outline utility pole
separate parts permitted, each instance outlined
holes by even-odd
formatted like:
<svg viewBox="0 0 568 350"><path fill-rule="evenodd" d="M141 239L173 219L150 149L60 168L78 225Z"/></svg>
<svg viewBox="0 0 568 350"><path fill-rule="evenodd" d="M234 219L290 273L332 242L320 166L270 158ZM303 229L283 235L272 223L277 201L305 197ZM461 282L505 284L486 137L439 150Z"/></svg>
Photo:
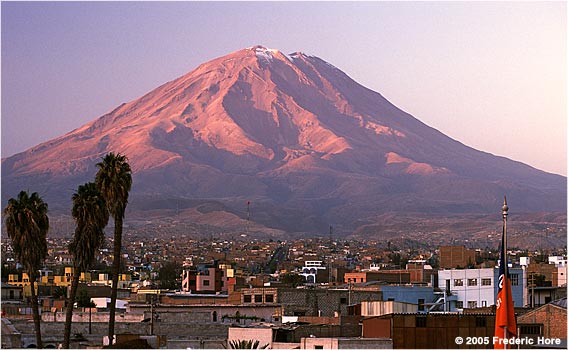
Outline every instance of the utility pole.
<svg viewBox="0 0 568 350"><path fill-rule="evenodd" d="M154 309L156 303L157 305L156 299L157 295L153 294L151 298L151 304L150 302L151 310L151 335L154 335L154 318L155 320Z"/></svg>
<svg viewBox="0 0 568 350"><path fill-rule="evenodd" d="M531 308L534 308L534 295L535 283L535 279L534 272L531 272L529 275L530 280L529 285L529 286L531 289Z"/></svg>

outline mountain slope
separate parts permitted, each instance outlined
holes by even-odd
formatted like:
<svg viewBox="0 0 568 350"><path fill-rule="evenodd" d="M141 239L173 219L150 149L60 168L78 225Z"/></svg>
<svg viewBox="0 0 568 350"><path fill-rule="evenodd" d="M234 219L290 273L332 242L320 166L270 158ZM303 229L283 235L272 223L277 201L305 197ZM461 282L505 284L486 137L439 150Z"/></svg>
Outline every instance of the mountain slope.
<svg viewBox="0 0 568 350"><path fill-rule="evenodd" d="M132 209L149 199L187 198L222 201L239 213L245 200L253 200L257 209L255 219L269 226L295 231L318 230L331 223L351 229L384 212L489 212L497 210L505 193L518 211L566 211L566 178L537 170L521 163L472 149L444 135L394 106L379 94L358 84L337 68L319 58L299 53L288 55L256 45L213 60L133 101L121 105L109 113L67 134L2 161L2 195L7 198L23 188L41 192L53 208L68 208L73 189L94 177L96 163L107 151L119 152L128 155L133 171Z"/></svg>

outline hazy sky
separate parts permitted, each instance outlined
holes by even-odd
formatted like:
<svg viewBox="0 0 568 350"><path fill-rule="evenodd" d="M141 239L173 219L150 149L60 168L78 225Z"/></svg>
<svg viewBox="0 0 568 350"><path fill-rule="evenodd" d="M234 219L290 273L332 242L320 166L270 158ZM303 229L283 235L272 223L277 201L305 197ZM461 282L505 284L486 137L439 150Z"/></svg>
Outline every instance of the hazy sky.
<svg viewBox="0 0 568 350"><path fill-rule="evenodd" d="M567 143L567 14L565 2L313 2L75 2L3 2L1 6L1 95L1 155L6 157L68 132L141 95L160 85L192 70L201 63L249 46L260 44L288 53L300 51L317 56L331 63L365 86L380 93L400 108L451 137L475 148L523 162L543 170L566 175Z"/></svg>

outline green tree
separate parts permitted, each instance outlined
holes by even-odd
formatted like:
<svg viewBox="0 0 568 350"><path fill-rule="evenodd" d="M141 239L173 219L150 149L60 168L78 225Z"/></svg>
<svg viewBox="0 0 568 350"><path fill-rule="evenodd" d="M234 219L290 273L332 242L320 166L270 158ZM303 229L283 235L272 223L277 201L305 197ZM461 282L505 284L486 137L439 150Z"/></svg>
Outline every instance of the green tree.
<svg viewBox="0 0 568 350"><path fill-rule="evenodd" d="M180 276L182 272L182 267L179 263L175 262L167 262L159 269L158 273L160 285L160 288L167 289L178 289L181 285Z"/></svg>
<svg viewBox="0 0 568 350"><path fill-rule="evenodd" d="M128 201L129 192L132 185L131 168L127 161L126 156L119 154L115 154L111 152L105 156L101 162L96 165L99 169L94 180L106 203L107 208L114 221L114 235L113 254L112 277L111 302L109 320L109 330L108 334L111 344L115 333L114 332L118 278L120 268L122 240L123 219Z"/></svg>
<svg viewBox="0 0 568 350"><path fill-rule="evenodd" d="M89 334L92 334L92 324L91 320L92 308L96 307L96 304L92 301L90 296L86 289L82 289L78 291L77 299L76 297L77 302L77 306L82 308L87 307L89 308Z"/></svg>
<svg viewBox="0 0 568 350"><path fill-rule="evenodd" d="M96 305L95 303L91 301L91 298L87 290L83 288L78 290L76 297L77 306L80 307L95 307Z"/></svg>
<svg viewBox="0 0 568 350"><path fill-rule="evenodd" d="M72 215L76 222L76 226L73 239L69 245L69 251L73 257L73 264L74 270L69 299L67 305L63 347L69 349L72 316L77 290L79 283L80 273L88 270L94 261L96 253L103 245L105 236L104 229L108 222L109 218L109 213L106 207L106 202L93 182L80 186L77 191L72 197L73 206L72 209Z"/></svg>
<svg viewBox="0 0 568 350"><path fill-rule="evenodd" d="M31 299L37 346L39 348L43 347L41 336L41 329L38 300L35 288L35 282L38 276L38 271L41 267L43 262L47 256L47 233L49 229L48 206L36 192L32 193L31 196L25 191L21 191L16 199L13 198L9 199L8 204L4 211L6 222L6 229L9 237L12 243L12 247L16 257L23 265L30 279L31 287Z"/></svg>

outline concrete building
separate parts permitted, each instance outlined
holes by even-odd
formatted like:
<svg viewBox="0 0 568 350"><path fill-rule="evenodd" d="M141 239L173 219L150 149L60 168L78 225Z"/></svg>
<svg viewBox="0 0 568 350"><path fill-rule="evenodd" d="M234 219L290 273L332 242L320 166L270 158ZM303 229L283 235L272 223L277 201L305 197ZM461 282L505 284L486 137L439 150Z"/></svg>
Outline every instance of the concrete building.
<svg viewBox="0 0 568 350"><path fill-rule="evenodd" d="M384 301L394 301L404 303L417 305L417 312L428 311L429 306L437 302L439 298L435 293L433 287L424 286L406 285L401 286L393 285L382 285L380 288Z"/></svg>
<svg viewBox="0 0 568 350"><path fill-rule="evenodd" d="M1 299L2 303L8 302L12 302L16 301L18 302L23 300L23 288L24 287L15 285L7 284L2 282L1 285Z"/></svg>
<svg viewBox="0 0 568 350"><path fill-rule="evenodd" d="M234 284L235 272L229 265L219 265L215 264L201 264L182 271L182 291L194 293L206 293L227 292L229 288L229 285Z"/></svg>
<svg viewBox="0 0 568 350"><path fill-rule="evenodd" d="M373 339L360 337L360 328L357 322L334 324L312 324L306 325L292 324L283 326L261 325L246 327L230 327L228 333L228 348L232 342L247 341L258 342L259 347L266 346L271 349L392 349L392 342L389 338Z"/></svg>
<svg viewBox="0 0 568 350"><path fill-rule="evenodd" d="M350 288L346 285L345 288L338 287L331 289L308 289L278 288L278 293L277 297L279 302L284 307L284 315L289 316L323 316L332 317L340 315L348 315L348 306L359 304L363 301L371 301L382 300L382 295L378 287L372 287L366 288L353 286Z"/></svg>
<svg viewBox="0 0 568 350"><path fill-rule="evenodd" d="M308 338L302 338L300 344L300 349L393 349L393 343L391 339L387 338L323 338L312 337Z"/></svg>
<svg viewBox="0 0 568 350"><path fill-rule="evenodd" d="M300 275L306 279L306 283L311 284L319 283L317 278L318 274L318 271L321 276L323 274L321 273L326 271L326 267L323 265L323 261L305 261L304 264L305 264Z"/></svg>
<svg viewBox="0 0 568 350"><path fill-rule="evenodd" d="M273 304L278 303L278 292L277 288L244 288L240 290L241 296L241 304Z"/></svg>
<svg viewBox="0 0 568 350"><path fill-rule="evenodd" d="M548 263L551 264L555 265L557 267L564 267L568 266L568 260L566 257L562 256L549 256L548 259Z"/></svg>
<svg viewBox="0 0 568 350"><path fill-rule="evenodd" d="M375 281L382 281L387 283L398 284L406 284L411 283L411 272L406 270L399 269L395 270L384 270L362 271L349 272L345 273L344 278L344 283L363 283Z"/></svg>
<svg viewBox="0 0 568 350"><path fill-rule="evenodd" d="M450 311L459 310L466 308L472 308L487 307L495 304L495 299L498 289L498 268L484 268L482 269L460 269L442 270L438 271L438 277L439 287L449 295L455 295L457 298L450 305ZM524 275L525 271L520 268L509 268L509 273L511 280L513 300L515 306L520 307L527 305L528 300L527 287L527 282Z"/></svg>

